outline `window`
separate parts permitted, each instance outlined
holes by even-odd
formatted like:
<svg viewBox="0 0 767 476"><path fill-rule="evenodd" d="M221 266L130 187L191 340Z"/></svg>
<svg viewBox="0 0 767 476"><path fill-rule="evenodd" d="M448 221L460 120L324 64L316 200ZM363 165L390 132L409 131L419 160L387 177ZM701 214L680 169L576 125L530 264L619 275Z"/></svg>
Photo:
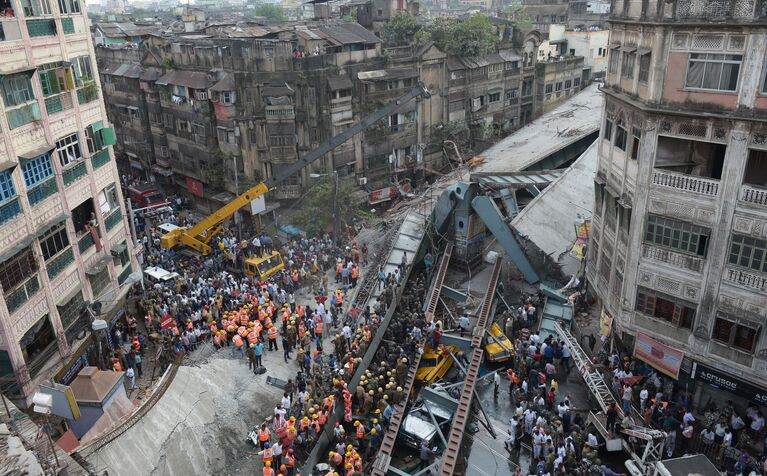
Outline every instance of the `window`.
<svg viewBox="0 0 767 476"><path fill-rule="evenodd" d="M636 57L635 53L631 53L623 52L623 61L621 73L622 77L629 79L633 79L634 75L634 68Z"/></svg>
<svg viewBox="0 0 767 476"><path fill-rule="evenodd" d="M39 237L39 240L43 257L46 262L51 258L55 256L69 246L69 241L65 224L65 222L61 222L50 229L43 235Z"/></svg>
<svg viewBox="0 0 767 476"><path fill-rule="evenodd" d="M193 123L192 126L192 130L196 137L197 136L198 136L203 139L206 137L206 128L204 124L197 123Z"/></svg>
<svg viewBox="0 0 767 476"><path fill-rule="evenodd" d="M186 97L186 87L178 85L174 85L174 94L177 96Z"/></svg>
<svg viewBox="0 0 767 476"><path fill-rule="evenodd" d="M73 14L80 13L80 9L79 0L58 0L59 8L61 14Z"/></svg>
<svg viewBox="0 0 767 476"><path fill-rule="evenodd" d="M76 58L72 61L74 69L75 74L75 78L77 86L82 86L85 82L93 80L93 75L91 65L90 56L81 56Z"/></svg>
<svg viewBox="0 0 767 476"><path fill-rule="evenodd" d="M533 79L525 79L524 81L523 79L522 92L522 97L527 97L533 94Z"/></svg>
<svg viewBox="0 0 767 476"><path fill-rule="evenodd" d="M513 88L506 91L506 99L513 99L517 97L518 95L518 88Z"/></svg>
<svg viewBox="0 0 767 476"><path fill-rule="evenodd" d="M689 88L695 88L728 91L736 91L740 67L742 60L742 55L735 55L700 53L690 53L688 68L685 86Z"/></svg>
<svg viewBox="0 0 767 476"><path fill-rule="evenodd" d="M581 81L581 79L579 78L574 78L573 81L573 85L574 87L578 87L580 85Z"/></svg>
<svg viewBox="0 0 767 476"><path fill-rule="evenodd" d="M173 129L175 124L174 116L168 113L163 113L162 115L162 119L163 123L166 128Z"/></svg>
<svg viewBox="0 0 767 476"><path fill-rule="evenodd" d="M62 167L79 160L82 159L82 155L79 144L78 136L76 133L61 139L56 142L56 148L59 161Z"/></svg>
<svg viewBox="0 0 767 476"><path fill-rule="evenodd" d="M646 288L639 287L637 293L635 310L647 316L661 320L680 328L687 329L691 329L694 321L697 305L676 299Z"/></svg>
<svg viewBox="0 0 767 476"><path fill-rule="evenodd" d="M617 74L618 70L620 52L617 48L613 48L610 52L608 68L610 74Z"/></svg>
<svg viewBox="0 0 767 476"><path fill-rule="evenodd" d="M557 91L561 91L563 86L563 83L561 82L557 82L556 85L555 90Z"/></svg>
<svg viewBox="0 0 767 476"><path fill-rule="evenodd" d="M612 138L613 120L611 119L613 118L608 115L605 120L605 126L603 132L604 132L603 137L603 139L610 141Z"/></svg>
<svg viewBox="0 0 767 476"><path fill-rule="evenodd" d="M219 95L219 99L221 103L226 104L234 104L235 102L235 96L236 96L234 91L222 91Z"/></svg>
<svg viewBox="0 0 767 476"><path fill-rule="evenodd" d="M614 145L621 150L625 152L626 148L627 140L627 131L626 127L622 118L620 118L617 123L616 127L615 140Z"/></svg>
<svg viewBox="0 0 767 476"><path fill-rule="evenodd" d="M734 234L732 238L729 260L730 264L754 270L758 272L767 273L767 240L749 237L742 235Z"/></svg>
<svg viewBox="0 0 767 476"><path fill-rule="evenodd" d="M160 146L159 155L161 157L166 158L169 156L169 152L168 147L163 145L164 146Z"/></svg>
<svg viewBox="0 0 767 476"><path fill-rule="evenodd" d="M59 62L42 65L38 67L38 75L43 96L50 96L71 89L73 85L70 70L64 66Z"/></svg>
<svg viewBox="0 0 767 476"><path fill-rule="evenodd" d="M0 265L0 283L6 296L8 296L17 286L25 281L37 272L37 266L31 248L27 247Z"/></svg>
<svg viewBox="0 0 767 476"><path fill-rule="evenodd" d="M190 124L188 121L182 120L178 120L177 127L178 132L189 133L190 131Z"/></svg>
<svg viewBox="0 0 767 476"><path fill-rule="evenodd" d="M8 170L0 172L0 203L3 203L15 197L16 195L16 190L12 178L12 171Z"/></svg>
<svg viewBox="0 0 767 476"><path fill-rule="evenodd" d="M546 84L545 87L545 93L547 93L548 94L553 92L553 84Z"/></svg>
<svg viewBox="0 0 767 476"><path fill-rule="evenodd" d="M496 92L494 93L490 93L488 97L488 101L491 103L496 102L500 100L500 92Z"/></svg>
<svg viewBox="0 0 767 476"><path fill-rule="evenodd" d="M741 351L752 352L756 343L758 334L758 330L752 327L740 324L728 319L717 317L715 321L712 335L712 339Z"/></svg>
<svg viewBox="0 0 767 476"><path fill-rule="evenodd" d="M600 276L606 280L609 280L610 273L612 264L607 254L603 252L601 257L599 270Z"/></svg>
<svg viewBox="0 0 767 476"><path fill-rule="evenodd" d="M119 208L119 201L117 196L116 187L114 183L104 188L99 194L99 207L103 215L105 216L113 210Z"/></svg>
<svg viewBox="0 0 767 476"><path fill-rule="evenodd" d="M564 88L566 89L570 89L572 86L572 80L566 80L564 84Z"/></svg>
<svg viewBox="0 0 767 476"><path fill-rule="evenodd" d="M67 341L71 344L81 330L85 329L88 324L88 318L80 312L84 301L80 290L68 302L56 306L57 308L62 326L66 332Z"/></svg>
<svg viewBox="0 0 767 476"><path fill-rule="evenodd" d="M48 0L22 0L21 3L25 16L31 17L45 15L50 15L53 13L52 9Z"/></svg>
<svg viewBox="0 0 767 476"><path fill-rule="evenodd" d="M567 17L565 16L560 16L559 19L560 23L565 23L567 19Z"/></svg>
<svg viewBox="0 0 767 476"><path fill-rule="evenodd" d="M35 98L31 83L29 74L25 73L16 74L2 77L3 96L6 107L10 107L25 103L34 100Z"/></svg>
<svg viewBox="0 0 767 476"><path fill-rule="evenodd" d="M102 293L111 283L108 267L104 266L104 267L95 273L86 273L93 293L93 297L99 297Z"/></svg>
<svg viewBox="0 0 767 476"><path fill-rule="evenodd" d="M645 241L657 245L673 249L679 251L705 257L707 253L707 245L710 234L710 230L699 226L680 221L651 214L648 217L645 233Z"/></svg>
<svg viewBox="0 0 767 476"><path fill-rule="evenodd" d="M219 143L236 144L236 138L235 140L234 130L220 127L217 127L217 135Z"/></svg>
<svg viewBox="0 0 767 476"><path fill-rule="evenodd" d="M632 131L632 140L631 147L630 158L636 160L638 159L639 151L641 140L641 129L633 126Z"/></svg>
<svg viewBox="0 0 767 476"><path fill-rule="evenodd" d="M50 153L46 153L35 158L25 162L22 167L26 186L31 187L53 175L53 170L50 155Z"/></svg>
<svg viewBox="0 0 767 476"><path fill-rule="evenodd" d="M639 69L639 73L638 80L643 83L647 83L649 78L650 64L651 57L649 53L640 56Z"/></svg>

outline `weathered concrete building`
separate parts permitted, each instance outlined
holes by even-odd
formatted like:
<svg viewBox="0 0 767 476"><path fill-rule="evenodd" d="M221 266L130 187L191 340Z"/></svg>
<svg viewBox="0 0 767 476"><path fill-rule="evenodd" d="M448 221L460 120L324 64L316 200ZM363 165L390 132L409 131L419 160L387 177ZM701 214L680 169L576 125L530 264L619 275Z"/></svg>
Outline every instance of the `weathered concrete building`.
<svg viewBox="0 0 767 476"><path fill-rule="evenodd" d="M628 349L654 349L644 360L696 391L695 403L703 392L718 404L732 398L741 406L745 399L764 406L764 377L767 373L767 305L767 110L765 1L726 0L613 1L611 43L596 185L596 202L589 255L588 278L607 315L614 317L614 330ZM725 389L743 389L735 397Z"/></svg>
<svg viewBox="0 0 767 476"><path fill-rule="evenodd" d="M116 135L109 125L98 85L98 73L84 6L79 1L22 3L14 0L3 3L0 79L0 253L0 387L5 395L26 405L40 382L51 379L59 381L72 369L81 364L90 345L90 319L82 313L84 301L102 301L103 318L109 320L127 291L130 275L138 269L128 233L120 186L112 150Z"/></svg>

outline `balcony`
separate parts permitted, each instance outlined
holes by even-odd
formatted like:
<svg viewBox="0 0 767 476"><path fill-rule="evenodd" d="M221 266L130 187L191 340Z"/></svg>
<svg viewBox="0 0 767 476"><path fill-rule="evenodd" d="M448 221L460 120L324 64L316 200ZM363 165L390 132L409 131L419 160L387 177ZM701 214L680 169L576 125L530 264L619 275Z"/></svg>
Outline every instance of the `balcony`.
<svg viewBox="0 0 767 476"><path fill-rule="evenodd" d="M6 114L10 129L14 129L34 121L38 121L42 119L41 111L38 103L35 99L35 101L27 103L21 106L11 109L6 109Z"/></svg>
<svg viewBox="0 0 767 476"><path fill-rule="evenodd" d="M118 276L118 284L121 285L126 281L132 272L132 268L130 264L127 264L127 265Z"/></svg>
<svg viewBox="0 0 767 476"><path fill-rule="evenodd" d="M767 277L756 273L727 267L724 271L723 278L725 282L749 289L763 292L767 291Z"/></svg>
<svg viewBox="0 0 767 476"><path fill-rule="evenodd" d="M91 156L92 167L95 169L99 168L108 163L110 159L109 150L108 148L104 148Z"/></svg>
<svg viewBox="0 0 767 476"><path fill-rule="evenodd" d="M301 185L290 185L282 184L277 186L274 191L276 199L297 199L301 197Z"/></svg>
<svg viewBox="0 0 767 476"><path fill-rule="evenodd" d="M11 220L21 214L21 209L18 198L17 196L10 201L4 204L0 205L0 225L5 223Z"/></svg>
<svg viewBox="0 0 767 476"><path fill-rule="evenodd" d="M767 189L759 187L744 184L741 188L740 198L739 196L740 201L759 206L767 207Z"/></svg>
<svg viewBox="0 0 767 476"><path fill-rule="evenodd" d="M293 120L295 117L295 107L292 105L267 105L265 109L265 114L267 119L278 120L286 119Z"/></svg>
<svg viewBox="0 0 767 476"><path fill-rule="evenodd" d="M675 268L683 268L698 273L702 271L705 260L701 258L646 244L642 244L642 257L653 261L669 265Z"/></svg>
<svg viewBox="0 0 767 476"><path fill-rule="evenodd" d="M84 254L87 250L95 245L95 243L91 233L86 233L78 239L78 247L81 254Z"/></svg>
<svg viewBox="0 0 767 476"><path fill-rule="evenodd" d="M667 172L657 170L653 171L652 184L662 187L674 189L706 196L715 197L718 195L719 187L719 181L714 179L710 179L672 172Z"/></svg>
<svg viewBox="0 0 767 476"><path fill-rule="evenodd" d="M271 161L274 163L281 164L292 163L297 160L297 155L295 146L270 146L269 150L271 157Z"/></svg>
<svg viewBox="0 0 767 476"><path fill-rule="evenodd" d="M331 99L330 104L330 108L332 112L339 109L346 109L351 108L352 104L352 100L351 96L344 97L335 99Z"/></svg>
<svg viewBox="0 0 767 476"><path fill-rule="evenodd" d="M52 195L58 192L58 189L55 178L51 177L44 182L34 187L27 192L27 197L31 206L33 207Z"/></svg>
<svg viewBox="0 0 767 476"><path fill-rule="evenodd" d="M52 19L35 19L26 21L28 33L30 37L55 36L57 33L55 21Z"/></svg>
<svg viewBox="0 0 767 476"><path fill-rule="evenodd" d="M98 99L98 89L94 81L89 81L84 85L77 89L77 93L78 103L82 105L96 100Z"/></svg>
<svg viewBox="0 0 767 476"><path fill-rule="evenodd" d="M87 176L87 167L85 161L81 161L73 166L62 171L62 176L65 186L68 187L83 177Z"/></svg>
<svg viewBox="0 0 767 476"><path fill-rule="evenodd" d="M675 13L676 19L686 20L692 19L708 21L717 20L721 21L728 18L735 19L753 19L755 10L756 0L677 0Z"/></svg>
<svg viewBox="0 0 767 476"><path fill-rule="evenodd" d="M74 256L72 248L69 247L46 263L47 273L50 280L52 280L68 267L70 264L74 262Z"/></svg>
<svg viewBox="0 0 767 476"><path fill-rule="evenodd" d="M106 230L110 231L122 221L122 217L121 212L119 208L114 211L104 219Z"/></svg>
<svg viewBox="0 0 767 476"><path fill-rule="evenodd" d="M73 108L73 103L72 96L68 90L54 96L45 97L45 105L48 116L68 110Z"/></svg>
<svg viewBox="0 0 767 476"><path fill-rule="evenodd" d="M13 313L20 308L33 296L39 291L40 287L38 276L36 273L25 282L14 290L5 296L6 303L9 313Z"/></svg>

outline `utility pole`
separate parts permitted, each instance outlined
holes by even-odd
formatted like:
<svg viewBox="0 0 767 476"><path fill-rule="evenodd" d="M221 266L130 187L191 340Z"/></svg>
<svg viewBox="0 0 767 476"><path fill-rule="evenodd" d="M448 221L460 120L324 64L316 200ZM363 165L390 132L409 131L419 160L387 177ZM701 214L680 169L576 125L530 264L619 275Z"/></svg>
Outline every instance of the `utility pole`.
<svg viewBox="0 0 767 476"><path fill-rule="evenodd" d="M336 170L334 170L333 173L335 181L333 199L333 247L336 248L337 246L338 229L337 210L337 198L339 178Z"/></svg>
<svg viewBox="0 0 767 476"><path fill-rule="evenodd" d="M238 172L237 165L237 156L233 154L232 156L234 168L235 195L235 196L239 196ZM237 224L238 234L238 239L241 240L242 238L242 216L239 210L235 212L234 218Z"/></svg>

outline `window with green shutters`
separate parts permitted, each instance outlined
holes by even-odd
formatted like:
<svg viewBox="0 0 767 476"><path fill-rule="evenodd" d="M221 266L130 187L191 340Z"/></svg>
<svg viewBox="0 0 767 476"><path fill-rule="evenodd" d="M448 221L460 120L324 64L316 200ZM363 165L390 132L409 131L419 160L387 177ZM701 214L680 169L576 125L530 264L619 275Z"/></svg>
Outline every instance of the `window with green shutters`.
<svg viewBox="0 0 767 476"><path fill-rule="evenodd" d="M55 36L57 33L55 21L52 19L37 19L33 20L26 20L27 27L30 37Z"/></svg>
<svg viewBox="0 0 767 476"><path fill-rule="evenodd" d="M767 240L742 235L734 234L731 243L729 259L730 264L763 273L767 273Z"/></svg>
<svg viewBox="0 0 767 476"><path fill-rule="evenodd" d="M677 220L649 214L645 231L645 241L649 243L679 251L705 257L707 253L707 246L711 231L709 229Z"/></svg>
<svg viewBox="0 0 767 476"><path fill-rule="evenodd" d="M2 83L3 99L6 107L11 107L23 104L32 101L35 97L30 79L31 77L31 72L25 72L1 77Z"/></svg>
<svg viewBox="0 0 767 476"><path fill-rule="evenodd" d="M62 23L62 27L64 34L73 34L76 32L74 26L74 21L72 18L64 17L61 20Z"/></svg>

